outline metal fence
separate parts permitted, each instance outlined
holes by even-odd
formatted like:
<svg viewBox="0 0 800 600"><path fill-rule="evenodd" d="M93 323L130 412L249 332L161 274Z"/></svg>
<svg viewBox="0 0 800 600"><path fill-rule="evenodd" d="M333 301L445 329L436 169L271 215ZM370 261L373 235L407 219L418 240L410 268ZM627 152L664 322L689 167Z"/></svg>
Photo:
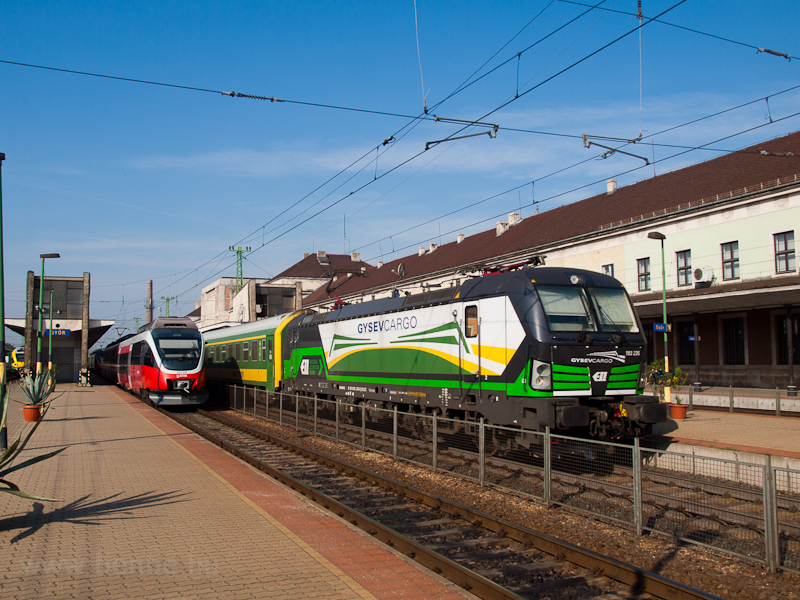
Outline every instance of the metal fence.
<svg viewBox="0 0 800 600"><path fill-rule="evenodd" d="M452 473L478 482L542 500L547 506L558 505L632 526L640 536L646 531L666 534L686 542L708 546L767 564L772 572L779 569L800 572L800 470L772 466L771 456L760 457L764 462L752 463L640 447L637 439L630 445L574 438L549 433L527 432L524 439L516 429L488 425L481 421L467 422L291 395L242 386L223 386L216 395L231 408L296 428L444 472Z"/></svg>

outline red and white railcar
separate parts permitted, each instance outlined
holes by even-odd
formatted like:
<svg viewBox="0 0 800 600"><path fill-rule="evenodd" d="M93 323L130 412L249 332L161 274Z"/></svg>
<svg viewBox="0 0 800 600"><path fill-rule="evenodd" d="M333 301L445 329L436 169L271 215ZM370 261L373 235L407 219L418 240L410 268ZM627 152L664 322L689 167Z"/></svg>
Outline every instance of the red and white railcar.
<svg viewBox="0 0 800 600"><path fill-rule="evenodd" d="M159 317L135 334L125 337L104 349L100 365L102 375L107 379L157 405L193 405L205 403L209 395L206 385L206 374L203 364L203 339L194 322L189 318Z"/></svg>

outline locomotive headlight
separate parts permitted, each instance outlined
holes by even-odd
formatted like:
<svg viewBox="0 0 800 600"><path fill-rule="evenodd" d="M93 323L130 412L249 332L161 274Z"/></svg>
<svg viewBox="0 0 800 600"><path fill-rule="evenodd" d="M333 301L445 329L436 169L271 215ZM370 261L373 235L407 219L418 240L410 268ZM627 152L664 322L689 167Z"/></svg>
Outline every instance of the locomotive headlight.
<svg viewBox="0 0 800 600"><path fill-rule="evenodd" d="M552 378L551 373L552 375L551 365L534 359L532 366L531 386L535 389L540 390L548 390L551 388Z"/></svg>

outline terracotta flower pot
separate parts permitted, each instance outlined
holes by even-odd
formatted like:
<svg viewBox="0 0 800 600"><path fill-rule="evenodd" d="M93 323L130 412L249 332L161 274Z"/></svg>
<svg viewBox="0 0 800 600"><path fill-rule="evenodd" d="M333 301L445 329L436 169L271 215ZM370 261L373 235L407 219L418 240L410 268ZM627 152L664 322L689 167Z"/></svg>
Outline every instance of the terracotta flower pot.
<svg viewBox="0 0 800 600"><path fill-rule="evenodd" d="M34 422L38 421L41 417L42 408L41 405L23 405L23 414L25 422Z"/></svg>
<svg viewBox="0 0 800 600"><path fill-rule="evenodd" d="M685 419L688 406L684 404L670 404L670 414L672 419Z"/></svg>

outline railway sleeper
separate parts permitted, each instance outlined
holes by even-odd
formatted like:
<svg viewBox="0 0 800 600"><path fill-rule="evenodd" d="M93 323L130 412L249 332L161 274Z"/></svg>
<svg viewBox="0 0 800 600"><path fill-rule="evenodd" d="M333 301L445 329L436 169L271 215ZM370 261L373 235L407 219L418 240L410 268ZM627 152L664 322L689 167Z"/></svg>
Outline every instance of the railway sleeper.
<svg viewBox="0 0 800 600"><path fill-rule="evenodd" d="M502 544L508 545L509 540L505 538L486 537L467 540L462 540L454 542L444 542L436 544L426 544L426 547L436 551L459 550L466 548L485 547L489 548L498 546Z"/></svg>
<svg viewBox="0 0 800 600"><path fill-rule="evenodd" d="M484 532L484 530L480 528L470 527L461 527L444 530L434 531L433 532L416 534L413 536L416 541L440 537L444 537L457 535L466 536Z"/></svg>
<svg viewBox="0 0 800 600"><path fill-rule="evenodd" d="M494 569L476 569L475 572L483 576L493 580L508 577L523 577L544 572L552 572L562 569L565 565L556 561L544 559L540 561L523 564L519 564L511 565ZM515 553L513 557L519 557Z"/></svg>
<svg viewBox="0 0 800 600"><path fill-rule="evenodd" d="M383 516L378 518L381 522L386 521L401 521L406 520L410 522L406 523L399 523L392 527L396 529L418 527L423 526L429 523L435 523L435 521L420 521L420 520L432 517L438 517L438 514L430 511L417 511L415 512L408 512L400 514ZM441 519L441 521L445 521L452 522L452 519Z"/></svg>
<svg viewBox="0 0 800 600"><path fill-rule="evenodd" d="M596 577L574 576L550 580L537 585L503 586L511 591L521 596L526 596L537 597L544 593L556 590L568 588L586 587L596 585L600 587L608 584L608 579L604 577ZM603 594L602 589L597 589L598 594Z"/></svg>

